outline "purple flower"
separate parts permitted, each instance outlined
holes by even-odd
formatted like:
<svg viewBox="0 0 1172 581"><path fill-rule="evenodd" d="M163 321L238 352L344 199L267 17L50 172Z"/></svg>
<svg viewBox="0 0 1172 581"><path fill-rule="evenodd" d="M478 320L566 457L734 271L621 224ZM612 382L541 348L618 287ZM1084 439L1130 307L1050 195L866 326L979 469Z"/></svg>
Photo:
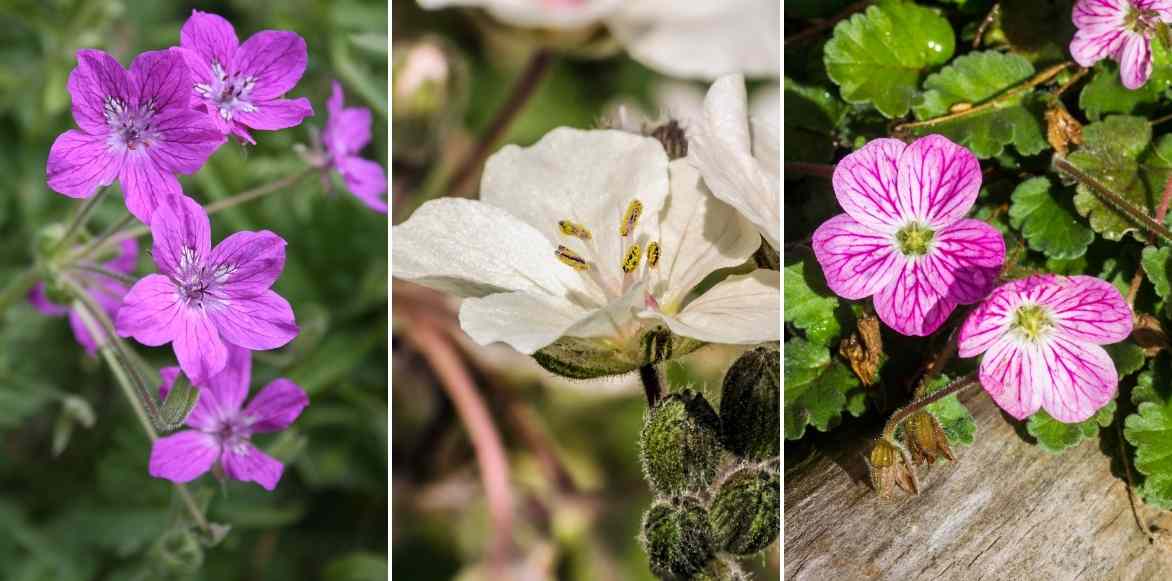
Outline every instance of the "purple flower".
<svg viewBox="0 0 1172 581"><path fill-rule="evenodd" d="M1127 88L1133 90L1140 88L1147 82L1152 70L1150 39L1161 22L1172 22L1172 0L1079 0L1073 11L1073 21L1078 29L1070 45L1070 50L1075 62L1084 67L1089 67L1106 57L1119 62L1122 83Z"/></svg>
<svg viewBox="0 0 1172 581"><path fill-rule="evenodd" d="M166 199L157 210L151 224L153 240L152 255L159 271L140 280L130 289L117 316L116 327L121 336L134 338L145 345L158 346L171 342L183 372L197 385L218 373L227 365L229 344L256 351L284 346L297 335L298 330L290 304L270 289L284 267L286 241L270 231L234 233L212 249L208 216L199 205L185 195Z"/></svg>
<svg viewBox="0 0 1172 581"><path fill-rule="evenodd" d="M28 300L38 312L50 316L68 316L69 322L76 339L90 356L94 356L100 344L90 333L78 313L70 307L54 303L48 296L46 283L41 282L29 292ZM104 275L86 271L74 275L95 301L110 317L114 318L128 289L123 283ZM119 245L118 254L111 260L99 265L103 269L114 273L132 274L137 263L138 249L136 242L132 239L126 239Z"/></svg>
<svg viewBox="0 0 1172 581"><path fill-rule="evenodd" d="M813 248L831 290L845 298L855 300L873 295L877 314L888 326L905 335L926 336L937 330L957 305L979 302L992 288L1005 258L1005 245L1000 233L984 222L964 218L978 194L981 183L980 166L971 152L939 135L931 135L907 145L895 139L875 139L842 160L834 170L833 185L838 201L845 211L822 224L813 235Z"/></svg>
<svg viewBox="0 0 1172 581"><path fill-rule="evenodd" d="M69 74L68 89L72 98L72 114L80 130L70 130L58 136L51 148L47 162L47 184L55 191L74 198L87 198L117 180L121 183L128 210L138 219L149 225L152 213L161 198L183 193L176 174L194 174L223 142L223 137L205 117L191 110L187 89L190 85L190 75L180 55L169 51L146 52L135 58L128 72L116 60L102 51L85 49L77 52L78 66Z"/></svg>
<svg viewBox="0 0 1172 581"><path fill-rule="evenodd" d="M181 29L181 52L190 68L194 84L193 105L204 109L224 135L233 134L249 143L256 144L247 130L279 130L296 126L314 112L307 98L283 99L284 94L294 88L304 72L307 64L307 52L305 40L294 32L265 30L253 35L241 45L231 24L220 16L195 10Z"/></svg>
<svg viewBox="0 0 1172 581"><path fill-rule="evenodd" d="M985 354L980 366L979 377L981 384L999 406L1015 418L1022 419L1043 408L1057 420L1068 423L1086 420L1115 396L1119 377L1112 360L1101 345L1122 341L1132 332L1133 314L1117 288L1095 277L1042 275L1014 281L997 288L964 322L958 338L959 356L970 357Z"/></svg>
<svg viewBox="0 0 1172 581"><path fill-rule="evenodd" d="M343 108L343 92L340 84L334 80L332 94L327 106L329 116L322 135L330 167L339 172L351 192L370 208L381 213L386 213L388 208L384 196L387 189L387 178L382 166L375 162L360 158L357 154L371 141L371 113L368 108L360 107Z"/></svg>
<svg viewBox="0 0 1172 581"><path fill-rule="evenodd" d="M223 371L201 384L198 402L186 420L189 429L155 440L149 462L149 474L178 483L189 482L210 470L217 461L224 475L240 481L253 481L270 491L275 488L283 473L283 464L253 446L250 440L253 434L280 431L289 426L309 403L308 395L290 380L282 378L269 383L244 406L251 379L251 352L234 347L229 350L229 363ZM179 367L161 369L162 380L161 395L164 399L180 373Z"/></svg>

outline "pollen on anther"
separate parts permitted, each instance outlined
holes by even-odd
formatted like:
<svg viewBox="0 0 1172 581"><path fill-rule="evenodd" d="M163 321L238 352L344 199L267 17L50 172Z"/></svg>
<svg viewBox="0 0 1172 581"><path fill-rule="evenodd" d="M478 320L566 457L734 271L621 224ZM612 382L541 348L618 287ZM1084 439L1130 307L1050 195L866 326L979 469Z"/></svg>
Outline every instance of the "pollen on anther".
<svg viewBox="0 0 1172 581"><path fill-rule="evenodd" d="M630 202L623 216L619 231L620 235L623 237L629 236L635 229L643 209L642 203L637 199Z"/></svg>
<svg viewBox="0 0 1172 581"><path fill-rule="evenodd" d="M656 267L660 257L660 247L658 242L650 242L647 247L647 263L649 268L653 268Z"/></svg>
<svg viewBox="0 0 1172 581"><path fill-rule="evenodd" d="M589 269L589 263L582 258L582 257L565 246L559 245L555 252L555 256L559 259L558 260L576 270L582 271Z"/></svg>
<svg viewBox="0 0 1172 581"><path fill-rule="evenodd" d="M559 228L564 235L578 238L584 240L590 240L592 236L591 232L585 227L568 220L560 220L558 223Z"/></svg>
<svg viewBox="0 0 1172 581"><path fill-rule="evenodd" d="M635 244L628 249L625 255L621 266L624 273L631 273L638 267L642 252L641 245Z"/></svg>

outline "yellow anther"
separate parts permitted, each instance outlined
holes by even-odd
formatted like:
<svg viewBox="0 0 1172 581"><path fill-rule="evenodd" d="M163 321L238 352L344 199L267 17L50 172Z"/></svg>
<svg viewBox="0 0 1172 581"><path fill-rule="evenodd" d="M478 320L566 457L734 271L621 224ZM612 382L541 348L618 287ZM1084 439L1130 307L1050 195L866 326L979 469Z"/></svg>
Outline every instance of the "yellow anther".
<svg viewBox="0 0 1172 581"><path fill-rule="evenodd" d="M637 199L630 202L624 214L620 227L619 232L622 237L626 237L634 231L643 210L643 204Z"/></svg>
<svg viewBox="0 0 1172 581"><path fill-rule="evenodd" d="M591 232L585 227L568 220L560 220L558 224L562 234L585 240L590 240L592 236Z"/></svg>
<svg viewBox="0 0 1172 581"><path fill-rule="evenodd" d="M637 244L630 247L626 253L622 263L622 269L624 273L631 273L638 267L641 256L641 246Z"/></svg>
<svg viewBox="0 0 1172 581"><path fill-rule="evenodd" d="M660 258L660 247L658 242L650 242L647 247L647 263L649 268L655 268Z"/></svg>
<svg viewBox="0 0 1172 581"><path fill-rule="evenodd" d="M589 269L589 263L582 258L582 257L565 246L559 245L555 252L555 256L559 259L558 260L576 270L583 271Z"/></svg>

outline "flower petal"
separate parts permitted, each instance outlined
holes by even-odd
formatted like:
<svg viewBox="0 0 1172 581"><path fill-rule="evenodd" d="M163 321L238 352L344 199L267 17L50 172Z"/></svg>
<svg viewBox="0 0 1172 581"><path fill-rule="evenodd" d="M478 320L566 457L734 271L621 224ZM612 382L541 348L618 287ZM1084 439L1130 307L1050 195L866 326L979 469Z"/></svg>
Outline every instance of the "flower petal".
<svg viewBox="0 0 1172 581"><path fill-rule="evenodd" d="M176 274L181 272L181 266L204 263L211 252L211 241L210 222L206 213L201 206L189 197L180 195L167 197L163 200L150 224L153 238L152 256L162 274Z"/></svg>
<svg viewBox="0 0 1172 581"><path fill-rule="evenodd" d="M153 118L153 123L160 136L158 143L146 152L159 168L173 174L192 174L201 169L211 155L225 142L225 138L206 114L187 109L163 111Z"/></svg>
<svg viewBox="0 0 1172 581"><path fill-rule="evenodd" d="M123 303L117 314L115 325L120 336L133 338L144 345L155 347L171 342L182 321L181 302L174 284L165 276L158 274L151 274L141 279L134 285L123 299Z"/></svg>
<svg viewBox="0 0 1172 581"><path fill-rule="evenodd" d="M891 328L902 334L910 336L928 336L937 330L958 305L955 301L936 289L943 286L939 271L929 260L904 261L900 272L894 278L891 284L879 290L874 296L874 305L879 318Z"/></svg>
<svg viewBox="0 0 1172 581"><path fill-rule="evenodd" d="M1042 393L1042 407L1053 417L1062 422L1071 423L1085 421L1115 397L1119 379L1112 359L1101 346L1070 340L1060 335L1051 337L1042 350L1042 360L1034 363L1043 367L1045 380L1038 385Z"/></svg>
<svg viewBox="0 0 1172 581"><path fill-rule="evenodd" d="M346 157L336 161L336 165L349 191L364 204L373 210L380 213L387 213L388 208L385 194L387 190L387 178L382 166L375 162L356 157Z"/></svg>
<svg viewBox="0 0 1172 581"><path fill-rule="evenodd" d="M937 284L937 292L960 304L970 304L982 300L992 291L1005 260L1005 243L1001 234L987 223L972 219L963 219L935 233L933 251L925 257L925 270L932 269L935 275L930 280Z"/></svg>
<svg viewBox="0 0 1172 581"><path fill-rule="evenodd" d="M327 105L328 117L322 136L323 141L330 153L336 158L345 157L359 151L368 144L371 138L371 111L363 107L344 108L342 86L336 81L332 83L333 91Z"/></svg>
<svg viewBox="0 0 1172 581"><path fill-rule="evenodd" d="M266 101L279 98L296 86L305 71L307 60L307 50L305 40L298 34L286 31L264 30L253 35L241 45L235 54L232 67L233 71L244 74L255 79L255 85L250 94L251 99L255 101Z"/></svg>
<svg viewBox="0 0 1172 581"><path fill-rule="evenodd" d="M249 419L251 428L255 432L271 432L285 429L296 419L309 404L309 398L305 391L288 379L280 378L268 384L256 395L252 398L244 412L245 416Z"/></svg>
<svg viewBox="0 0 1172 581"><path fill-rule="evenodd" d="M1101 345L1122 341L1131 334L1133 326L1133 313L1122 295L1112 284L1095 277L1081 276L1062 277L1063 290L1044 301L1052 310L1059 333L1072 340L1088 342Z"/></svg>
<svg viewBox="0 0 1172 581"><path fill-rule="evenodd" d="M1139 89L1146 83L1152 72L1152 63L1150 41L1147 37L1133 33L1126 33L1118 54L1122 84L1128 89L1133 90Z"/></svg>
<svg viewBox="0 0 1172 581"><path fill-rule="evenodd" d="M232 345L227 345L227 362L224 368L201 384L200 397L195 408L187 420L188 426L209 430L218 429L239 415L251 384L251 351Z"/></svg>
<svg viewBox="0 0 1172 581"><path fill-rule="evenodd" d="M208 379L224 370L228 362L228 350L216 326L204 310L193 308L181 308L178 324L174 326L173 349L184 374L188 376L194 385L203 385Z"/></svg>
<svg viewBox="0 0 1172 581"><path fill-rule="evenodd" d="M209 271L217 273L220 287L230 294L237 295L254 295L262 293L271 287L284 269L286 241L275 233L265 230L260 232L243 231L237 232L222 240L210 253L206 261Z"/></svg>
<svg viewBox="0 0 1172 581"><path fill-rule="evenodd" d="M250 443L244 442L234 446L225 447L221 456L221 464L227 476L240 481L250 481L255 482L267 490L274 490L283 473L283 464L258 449Z"/></svg>
<svg viewBox="0 0 1172 581"><path fill-rule="evenodd" d="M259 294L250 296L227 294L227 307L209 308L207 312L223 339L229 343L252 350L269 350L284 346L297 336L299 331L292 308L286 300L272 290L265 290Z"/></svg>
<svg viewBox="0 0 1172 581"><path fill-rule="evenodd" d="M255 103L256 111L237 111L232 118L238 123L256 130L279 130L294 127L300 125L304 119L314 114L312 106L306 97L294 99L275 99Z"/></svg>
<svg viewBox="0 0 1172 581"><path fill-rule="evenodd" d="M181 47L196 52L210 67L210 63L218 63L226 69L231 63L238 46L238 39L232 25L224 18L215 14L193 10L192 14L182 27L180 33Z"/></svg>
<svg viewBox="0 0 1172 581"><path fill-rule="evenodd" d="M136 92L125 69L112 57L103 51L92 49L77 50L78 65L71 71L67 84L68 90L72 98L72 111L75 121L85 132L95 136L104 136L110 132L105 112L108 98L115 98L128 106L136 102Z"/></svg>
<svg viewBox="0 0 1172 581"><path fill-rule="evenodd" d="M461 327L473 340L482 345L502 342L523 353L530 354L552 343L578 322L589 315L589 311L560 297L535 295L520 291L494 294L480 298L473 297L465 299L460 306L459 318Z"/></svg>
<svg viewBox="0 0 1172 581"><path fill-rule="evenodd" d="M979 380L983 388L1002 409L1017 419L1022 420L1036 412L1042 405L1043 392L1047 379L1045 369L1045 358L1038 344L1030 342L1021 344L1008 337L993 343L985 354L979 369Z"/></svg>
<svg viewBox="0 0 1172 581"><path fill-rule="evenodd" d="M76 341L82 346L88 356L95 356L99 346L98 342L86 326L84 321L78 312L70 310L68 314L68 320Z"/></svg>
<svg viewBox="0 0 1172 581"><path fill-rule="evenodd" d="M979 192L982 181L981 169L978 161L971 151L940 135L930 135L917 140L907 147L900 156L897 184L898 201L905 216L909 215L925 222L935 230L952 224L964 217L973 205Z"/></svg>
<svg viewBox="0 0 1172 581"><path fill-rule="evenodd" d="M1120 51L1128 32L1119 24L1107 24L1082 27L1077 30L1069 46L1072 57L1080 66L1090 67L1102 59L1112 57Z"/></svg>
<svg viewBox="0 0 1172 581"><path fill-rule="evenodd" d="M121 170L120 181L128 211L145 224L150 224L156 208L167 198L184 198L180 183L174 175L162 168L146 153L127 155Z"/></svg>
<svg viewBox="0 0 1172 581"><path fill-rule="evenodd" d="M181 54L167 50L141 52L132 62L129 73L131 82L136 89L140 106L150 103L155 112L176 108L187 109L191 100L192 82L190 72Z"/></svg>
<svg viewBox="0 0 1172 581"><path fill-rule="evenodd" d="M165 479L178 483L190 482L210 470L212 466L220 455L220 446L218 440L213 435L194 430L186 430L156 440L152 446L149 462L149 472L151 476Z"/></svg>
<svg viewBox="0 0 1172 581"><path fill-rule="evenodd" d="M126 274L130 274L134 272L137 266L138 260L138 244L136 239L129 238L122 241L118 244L115 257L109 261L105 263L106 268L114 272Z"/></svg>
<svg viewBox="0 0 1172 581"><path fill-rule="evenodd" d="M1072 22L1079 28L1084 28L1094 26L1111 25L1122 28L1127 14L1131 7L1131 0L1079 0L1074 7L1072 14Z"/></svg>
<svg viewBox="0 0 1172 581"><path fill-rule="evenodd" d="M47 185L56 192L75 198L87 198L95 194L99 188L111 185L117 178L122 168L124 154L113 152L108 146L104 137L92 136L77 130L68 130L58 136L51 146L46 167Z"/></svg>
<svg viewBox="0 0 1172 581"><path fill-rule="evenodd" d="M644 312L661 320L676 334L707 342L730 344L751 344L781 340L780 313L780 272L772 270L760 269L749 274L732 276L719 283L685 306L683 310L673 317L657 312Z"/></svg>
<svg viewBox="0 0 1172 581"><path fill-rule="evenodd" d="M58 317L66 315L70 310L68 307L52 302L48 297L46 290L47 286L45 282L39 282L30 290L27 296L28 303L36 310L42 314L48 316Z"/></svg>
<svg viewBox="0 0 1172 581"><path fill-rule="evenodd" d="M907 145L898 139L880 138L869 141L860 149L846 156L836 165L832 179L833 188L839 204L847 214L857 222L879 232L892 233L909 217L899 200L897 190L899 170L898 162Z"/></svg>
<svg viewBox="0 0 1172 581"><path fill-rule="evenodd" d="M861 299L872 295L891 284L894 279L901 271L906 260L896 249L891 235L880 233L856 221L848 214L840 214L823 223L813 234L812 243L816 258L821 266L829 288L838 295L851 300Z"/></svg>

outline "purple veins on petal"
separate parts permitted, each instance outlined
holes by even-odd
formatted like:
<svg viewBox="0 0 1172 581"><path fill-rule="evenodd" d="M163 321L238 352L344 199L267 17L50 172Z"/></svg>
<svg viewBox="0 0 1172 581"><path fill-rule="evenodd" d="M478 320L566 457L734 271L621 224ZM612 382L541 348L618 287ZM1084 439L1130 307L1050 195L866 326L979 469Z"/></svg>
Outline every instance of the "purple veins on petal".
<svg viewBox="0 0 1172 581"><path fill-rule="evenodd" d="M1077 29L1070 45L1071 55L1080 66L1089 67L1103 59L1115 60L1119 65L1122 84L1130 90L1137 90L1146 83L1152 72L1151 40L1159 24L1172 22L1172 3L1165 0L1079 0L1073 8L1072 19Z"/></svg>
<svg viewBox="0 0 1172 581"><path fill-rule="evenodd" d="M358 157L359 152L370 143L371 135L371 111L362 107L344 107L344 95L340 83L333 81L331 96L327 103L328 118L322 136L330 167L339 173L351 193L374 211L385 214L388 208L385 199L387 180L384 168L378 163Z"/></svg>

